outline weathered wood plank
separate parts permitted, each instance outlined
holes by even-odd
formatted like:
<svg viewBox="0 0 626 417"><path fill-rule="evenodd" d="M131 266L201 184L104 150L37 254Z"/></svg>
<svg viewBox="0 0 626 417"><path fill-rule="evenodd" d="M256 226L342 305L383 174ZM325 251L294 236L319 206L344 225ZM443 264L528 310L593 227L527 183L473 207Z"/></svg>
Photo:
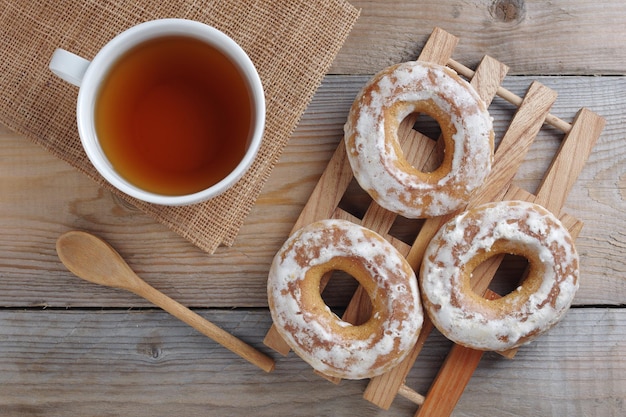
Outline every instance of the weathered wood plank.
<svg viewBox="0 0 626 417"><path fill-rule="evenodd" d="M386 413L360 397L366 381L344 381L337 386L314 374L309 366L292 354L278 360L276 370L268 375L165 313L158 311L83 311L67 310L0 310L0 410L3 417L112 415L153 416L167 415L238 416L318 416L322 415L355 416L413 415L417 406L399 397ZM572 309L559 325L530 345L522 347L513 361L491 353L486 353L455 410L454 416L505 415L509 416L574 415L622 416L626 411L626 327L626 309ZM263 350L260 340L271 322L267 310L200 310L199 313ZM451 344L435 331L431 336L407 381L407 385L419 391L428 386Z"/></svg>
<svg viewBox="0 0 626 417"><path fill-rule="evenodd" d="M71 168L5 128L0 128L0 231L0 306L148 306L133 295L94 286L77 280L59 263L54 251L54 242L61 233L70 229L85 229L110 240L140 275L154 286L186 305L203 307L266 306L265 288L267 271L272 257L289 233L327 163L342 138L342 127L352 100L369 76L330 76L325 79L232 248L223 248L209 256L139 212L122 204ZM520 95L534 78L560 93L551 112L570 121L579 108L585 106L607 118L607 126L566 202L566 211L584 221L585 226L577 243L582 259L582 284L575 304L620 304L626 300L626 238L622 230L626 220L626 148L623 140L626 106L626 79L619 77L507 77L503 85ZM553 153L559 148L561 134L554 129L546 127L532 147L514 182L532 192L537 187ZM498 120L509 120L514 112L512 106L497 98L490 106L500 138L504 124ZM347 297L339 290L336 295L329 294L329 303L345 305Z"/></svg>
<svg viewBox="0 0 626 417"><path fill-rule="evenodd" d="M511 74L623 74L626 66L626 56L623 52L623 41L626 37L626 26L624 20L626 5L622 0L602 0L595 2L583 0L524 0L456 1L452 0L420 1L407 0L388 2L365 0L351 0L352 4L361 9L360 17L331 69L333 74L355 74L374 73L391 64L416 58L434 27L437 26L462 39L455 51L455 59L473 67L477 65L484 54L490 55L511 66Z"/></svg>

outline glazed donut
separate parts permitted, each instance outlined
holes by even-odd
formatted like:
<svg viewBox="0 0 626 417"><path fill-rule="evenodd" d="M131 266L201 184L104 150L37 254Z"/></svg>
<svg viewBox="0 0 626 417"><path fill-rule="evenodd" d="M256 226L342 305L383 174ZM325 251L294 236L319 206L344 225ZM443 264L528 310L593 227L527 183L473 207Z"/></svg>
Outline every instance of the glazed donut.
<svg viewBox="0 0 626 417"><path fill-rule="evenodd" d="M329 376L351 379L370 378L388 371L394 367L405 357L415 344L423 321L423 317L415 273L407 262L391 244L373 231L347 221L339 220L325 220L308 225L293 234L275 256L269 273L268 284L268 300L272 318L279 333L296 353L316 370ZM320 281L325 272L341 270L355 278L369 295L373 310L370 318L363 324L353 325L338 318L324 302L320 293Z"/></svg>
<svg viewBox="0 0 626 417"><path fill-rule="evenodd" d="M485 105L472 86L447 67L425 62L415 61L391 66L374 76L364 87L354 101L344 128L344 139L349 160L356 179L362 188L382 207L408 218L420 218L444 215L461 208L473 191L482 184L492 165L494 136L491 119ZM440 125L445 148L445 152L441 166L430 173L419 171L407 161L399 144L398 129L401 122L412 113L424 113L435 119Z"/></svg>
<svg viewBox="0 0 626 417"><path fill-rule="evenodd" d="M458 344L476 349L497 351L510 349L529 342L549 329L561 319L570 306L578 287L578 256L569 232L553 214L537 204L519 201L509 201L483 205L469 210L452 219L441 228L428 245L423 260L419 277L424 305L436 327L447 337ZM529 263L528 273L516 290L496 300L488 300L472 291L469 281L473 270L486 259L499 254L511 254L525 257Z"/></svg>

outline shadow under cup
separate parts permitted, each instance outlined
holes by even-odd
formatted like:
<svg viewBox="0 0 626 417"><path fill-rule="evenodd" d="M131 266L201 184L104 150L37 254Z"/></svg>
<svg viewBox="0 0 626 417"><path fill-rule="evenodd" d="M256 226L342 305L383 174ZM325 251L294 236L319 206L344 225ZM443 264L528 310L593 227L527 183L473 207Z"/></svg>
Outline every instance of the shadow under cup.
<svg viewBox="0 0 626 417"><path fill-rule="evenodd" d="M204 201L227 190L245 173L253 161L260 145L265 119L265 105L260 79L247 55L234 42L219 31L197 22L174 20L171 27L153 22L153 27L136 26L108 43L90 64L81 84L78 106L79 133L87 154L98 171L114 186L135 198L156 204L183 205ZM188 24L198 31L190 34ZM124 51L115 47L118 42Z"/></svg>

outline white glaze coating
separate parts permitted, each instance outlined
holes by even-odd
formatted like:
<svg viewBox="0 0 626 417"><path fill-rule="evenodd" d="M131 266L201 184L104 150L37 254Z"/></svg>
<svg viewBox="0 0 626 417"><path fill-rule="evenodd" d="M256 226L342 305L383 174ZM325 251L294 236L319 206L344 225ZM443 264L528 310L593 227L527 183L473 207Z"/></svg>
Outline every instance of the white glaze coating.
<svg viewBox="0 0 626 417"><path fill-rule="evenodd" d="M399 64L381 71L368 82L354 101L348 120L344 127L347 154L356 179L362 187L384 208L410 218L419 218L443 215L459 209L473 191L482 184L491 167L493 156L493 139L492 120L483 102L471 85L459 77L448 67L418 61ZM450 115L450 124L433 114L429 114L439 122L445 140L453 142L452 155L446 155L451 164L449 173L436 174L434 181L425 181L424 176L406 169L407 162L398 143L397 128L404 118L416 111L416 105L425 104L438 107L444 114ZM447 132L453 132L449 138Z"/></svg>
<svg viewBox="0 0 626 417"><path fill-rule="evenodd" d="M327 220L314 223L294 233L275 256L268 278L268 298L273 321L280 334L295 352L315 369L327 375L350 379L369 378L383 373L395 367L406 355L415 344L423 321L423 316L415 274L406 261L391 244L375 233L353 223L341 220ZM323 302L319 293L319 285L314 282L312 287L318 294L307 294L305 281L313 278L308 274L311 268L332 264L339 259L346 259L365 268L368 284L354 274L353 275L366 289L373 286L374 290L367 290L373 305L372 317L365 323L356 327L339 319ZM322 306L316 311L310 311L310 297Z"/></svg>
<svg viewBox="0 0 626 417"><path fill-rule="evenodd" d="M487 204L465 212L453 219L443 226L429 244L424 256L420 277L421 290L425 305L436 327L454 342L476 349L500 351L508 349L527 343L546 331L561 319L570 306L578 287L578 256L569 233L556 217L542 207L535 204L519 201L511 201ZM488 301L468 290L468 276L472 273L464 268L475 257L492 251L493 246L504 243L507 247L506 252L521 255L536 254L535 262L540 263L545 269L543 276L537 278L537 283L531 290L527 279L514 291L498 300Z"/></svg>

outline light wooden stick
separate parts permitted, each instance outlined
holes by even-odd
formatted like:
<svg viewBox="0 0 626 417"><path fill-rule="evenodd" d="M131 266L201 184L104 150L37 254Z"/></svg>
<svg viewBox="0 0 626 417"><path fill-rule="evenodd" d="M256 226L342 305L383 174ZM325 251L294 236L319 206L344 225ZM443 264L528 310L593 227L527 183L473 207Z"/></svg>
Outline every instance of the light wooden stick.
<svg viewBox="0 0 626 417"><path fill-rule="evenodd" d="M419 405L423 404L425 400L424 396L418 393L404 384L402 384L398 390L398 394L402 396L412 402L418 405Z"/></svg>
<svg viewBox="0 0 626 417"><path fill-rule="evenodd" d="M546 115L545 122L550 125L560 130L565 133L567 133L571 130L572 126L571 124L549 113ZM523 99L510 91L501 86L497 90L497 95L512 104L518 107L521 105ZM447 65L458 73L470 79L474 76L474 71L451 58L450 58Z"/></svg>

